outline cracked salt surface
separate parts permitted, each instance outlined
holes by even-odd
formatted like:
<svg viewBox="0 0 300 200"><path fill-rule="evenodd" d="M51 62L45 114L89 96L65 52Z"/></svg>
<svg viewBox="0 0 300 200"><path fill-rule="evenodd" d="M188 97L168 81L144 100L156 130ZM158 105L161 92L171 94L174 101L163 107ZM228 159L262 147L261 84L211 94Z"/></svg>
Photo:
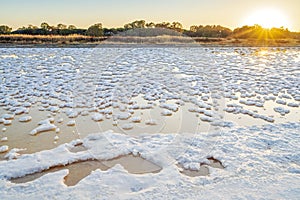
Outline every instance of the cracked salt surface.
<svg viewBox="0 0 300 200"><path fill-rule="evenodd" d="M216 197L220 194L232 199L241 195L233 188L237 185L243 188L243 196L255 198L265 197L266 193L271 198L285 197L296 198L299 193L299 148L299 125L300 77L298 56L299 48L268 49L261 55L258 48L130 48L67 49L0 49L0 77L1 81L0 98L1 153L0 172L1 198L11 198L20 193L29 199L34 193L44 198L45 193L35 193L48 187L52 188L47 195L54 196L61 192L59 198L63 198L72 193L78 194L78 198L94 196L132 198L145 197L154 199L162 198L166 195L178 198L198 198L201 191L205 191L205 198ZM93 159L107 160L131 153L137 155L163 168L158 174L145 174L137 176L129 173L120 166L116 166L104 172L98 170L94 171L72 188L65 187L61 184L67 170L48 174L30 182L17 185L10 183L8 179L39 172L55 166ZM186 170L201 170L201 163L209 163L208 157L220 160L225 168L220 170L208 166L209 176L191 178L180 173L179 166ZM69 150L77 141L84 145L83 151L73 152ZM275 190L271 188L274 183L281 185ZM97 185L103 185L103 189L95 188ZM260 192L255 192L259 184ZM119 184L124 180L127 184ZM117 190L123 196L118 196Z"/></svg>

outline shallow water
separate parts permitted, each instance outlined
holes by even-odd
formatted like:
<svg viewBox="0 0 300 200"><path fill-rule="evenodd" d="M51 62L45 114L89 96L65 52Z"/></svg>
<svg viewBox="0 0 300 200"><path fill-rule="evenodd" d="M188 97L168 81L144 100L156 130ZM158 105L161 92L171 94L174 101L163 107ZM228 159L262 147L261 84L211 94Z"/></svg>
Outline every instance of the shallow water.
<svg viewBox="0 0 300 200"><path fill-rule="evenodd" d="M160 167L140 157L141 156L125 155L127 156L122 156L109 160L103 161L91 160L74 163L64 166L56 166L42 172L31 174L23 177L11 179L11 182L16 183L23 183L27 182L32 181L46 174L57 171L65 169L69 169L69 174L65 178L64 183L68 186L73 186L77 184L81 180L85 177L89 175L93 171L99 169L105 171L110 168L117 164L119 164L123 166L125 170L126 170L130 173L134 174L153 173L158 173L161 169Z"/></svg>
<svg viewBox="0 0 300 200"><path fill-rule="evenodd" d="M262 50L258 48L157 48L142 48L128 47L126 48L66 49L0 49L0 78L1 82L0 97L0 115L15 113L18 108L24 108L25 103L32 104L27 107L28 113L15 115L11 125L0 124L1 131L0 139L7 137L7 141L0 142L0 146L8 144L9 150L14 148L25 149L19 154L27 154L53 148L76 139L83 138L91 133L102 132L109 130L136 137L142 134L165 133L191 133L200 134L204 132L220 131L224 127L237 125L244 126L261 125L270 123L263 118L274 119L273 123L300 122L299 107L288 106L289 102L298 106L300 102L300 92L299 48L289 48L281 49L271 48ZM55 118L53 124L61 130L57 133L53 130L40 133L34 136L28 134L37 126L38 122L51 117ZM236 109L237 114L225 112L223 108L228 108L229 104L234 104L242 107L243 111ZM264 106L246 105L239 101L248 99L261 102ZM288 108L289 113L284 115L274 111L276 107ZM103 120L99 122L92 121L92 116L96 113L103 115ZM32 116L31 122L18 122L19 118L26 115ZM70 118L68 114L69 110L78 112L78 116ZM130 165L135 162L126 157L122 162ZM75 120L76 126L66 126L70 120ZM151 165L145 164L144 173L148 172ZM135 117L140 117L140 122L136 123L131 121ZM276 102L278 100L286 101L286 106ZM2 152L0 156L2 161L7 152ZM252 115L240 113L245 111L259 115ZM192 108L200 109L199 112L190 112ZM80 169L80 164L76 164L73 169ZM155 124L150 125L148 120L153 120ZM263 100L271 96L271 100ZM54 111L46 110L52 107ZM57 122L63 117L63 122ZM128 115L125 120L123 115ZM163 111L168 114L162 115Z"/></svg>

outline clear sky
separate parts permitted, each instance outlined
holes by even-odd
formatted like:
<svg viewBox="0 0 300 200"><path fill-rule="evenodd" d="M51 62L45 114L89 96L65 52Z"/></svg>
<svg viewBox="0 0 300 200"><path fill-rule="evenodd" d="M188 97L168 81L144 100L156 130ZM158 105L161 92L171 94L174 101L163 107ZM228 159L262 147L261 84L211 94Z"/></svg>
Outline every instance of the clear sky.
<svg viewBox="0 0 300 200"><path fill-rule="evenodd" d="M235 28L244 25L246 18L259 9L273 8L280 11L289 21L288 29L295 31L300 31L300 0L0 0L0 24L7 24L15 29L22 26L27 26L31 24L39 26L41 22L45 21L52 25L57 25L58 23L69 24L73 24L78 27L85 28L95 23L101 22L104 27L121 27L126 23L139 19L144 19L147 21L159 22L166 21L180 21L187 29L192 25L219 24L231 28Z"/></svg>

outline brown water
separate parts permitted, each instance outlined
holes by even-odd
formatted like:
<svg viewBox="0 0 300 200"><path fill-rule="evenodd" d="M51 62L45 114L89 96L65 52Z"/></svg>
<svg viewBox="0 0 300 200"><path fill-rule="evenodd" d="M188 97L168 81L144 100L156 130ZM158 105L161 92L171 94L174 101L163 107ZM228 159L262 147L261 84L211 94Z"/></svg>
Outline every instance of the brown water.
<svg viewBox="0 0 300 200"><path fill-rule="evenodd" d="M192 107L192 104L187 103L183 106L181 106L179 110L170 116L161 116L161 109L157 107L157 106L150 110L135 110L132 116L141 116L142 119L140 123L133 123L134 128L130 130L126 130L122 129L122 125L130 122L131 119L125 120L118 120L118 126L113 126L113 119L106 119L100 122L94 122L90 117L95 113L91 113L87 116L82 116L80 114L77 118L73 119L68 118L64 113L57 113L54 115L47 111L38 111L37 105L32 106L28 115L32 116L32 120L29 122L19 122L18 120L22 115L16 115L11 125L7 126L0 124L1 129L5 127L6 131L0 131L0 138L7 137L9 141L4 141L0 142L0 145L8 145L10 149L14 148L27 149L19 153L33 153L48 149L52 149L62 144L67 143L75 139L86 137L88 134L112 130L116 132L134 136L137 136L141 133L176 133L187 132L191 133L212 131L220 129L220 127L212 127L208 122L204 122L199 119L199 114L190 112L187 110ZM246 109L254 111L267 116L274 116L275 122L273 123L282 123L292 121L300 122L300 108L293 108L289 107L290 113L284 116L282 116L274 111L273 106L280 106L272 101L266 101L264 107L247 106L243 105ZM235 114L223 112L224 120L233 122L240 126L247 126L269 124L266 121L243 114ZM60 128L60 132L50 131L40 133L35 136L28 135L32 130L37 127L37 123L41 120L46 119L50 114L55 120L54 124ZM154 119L157 121L157 125L146 125L145 120ZM76 126L68 126L66 125L69 120L76 120ZM62 123L56 123L59 118L65 119ZM0 115L8 112L0 108ZM3 160L5 153L0 153L0 160ZM239 101L233 100L227 102L236 103ZM55 135L60 138L56 141L54 139Z"/></svg>
<svg viewBox="0 0 300 200"><path fill-rule="evenodd" d="M96 122L91 119L91 117L95 112L91 112L88 116L79 116L73 119L69 118L63 113L61 112L54 115L50 112L46 111L38 111L38 105L32 107L27 115L32 116L32 120L28 122L19 122L18 120L22 115L16 115L11 125L7 126L0 124L1 130L4 126L7 131L1 131L0 137L7 137L8 141L0 142L0 145L8 145L10 149L14 148L27 149L19 153L26 154L33 153L54 148L62 144L67 143L75 139L83 138L92 133L96 133L111 130L115 132L135 136L137 136L142 133L170 133L189 132L208 131L210 127L209 123L200 121L200 119L196 117L196 114L188 111L189 106L183 106L181 110L174 113L170 116L161 116L161 109L157 107L151 110L147 109L143 110L136 110L132 116L140 116L142 119L140 123L133 123L134 128L130 130L126 130L122 129L122 125L130 122L131 119L125 120L118 120L118 125L114 127L112 118L104 120L100 122ZM44 119L47 119L50 114L55 119L54 123L60 130L60 132L50 131L42 132L34 136L29 134L33 129L37 127L38 122ZM157 125L146 125L145 120L154 119L157 121ZM66 126L67 122L71 120L76 120L76 126ZM8 112L2 109L0 111L0 116ZM0 160L3 160L5 153L0 153ZM65 120L61 123L56 122L61 118ZM60 138L55 141L54 138L56 135Z"/></svg>
<svg viewBox="0 0 300 200"><path fill-rule="evenodd" d="M8 145L10 149L15 148L24 148L27 150L20 152L21 154L38 152L44 150L54 148L61 144L63 144L79 138L83 138L89 134L110 130L129 135L136 136L141 133L157 133L204 132L217 130L221 127L213 127L207 122L200 121L199 114L189 112L188 109L195 106L187 102L184 106L181 106L179 110L170 116L162 116L160 107L156 106L152 109L138 110L134 110L133 116L141 116L142 119L140 123L134 123L134 128L130 130L126 130L122 129L122 125L130 122L130 118L127 120L120 120L118 125L114 127L112 118L99 122L94 122L91 118L92 112L87 116L79 116L74 119L70 119L62 112L54 114L47 111L38 111L39 104L32 106L28 115L32 116L32 121L24 123L18 121L18 118L25 115L16 115L11 125L7 126L0 124L1 130L4 126L7 130L5 132L1 131L0 137L8 137L8 141L0 142L0 146L4 145ZM63 169L69 169L70 173L65 179L66 185L75 185L83 178L90 174L93 170L97 169L106 170L119 163L130 173L140 174L141 173L152 173L160 171L160 167L139 157L128 155L105 161L88 161L73 163L67 166L57 166L43 172L30 175L20 178L12 180L12 182L18 183L31 181L49 173ZM266 101L263 108L243 105L243 107L249 110L256 111L260 114L270 116L274 116L275 123L282 123L290 121L300 121L299 108L293 108L289 107L290 113L284 116L282 116L274 111L272 107L281 106L272 101ZM225 120L232 121L238 125L243 126L260 125L269 123L261 119L256 119L248 115L227 113L223 112ZM45 119L51 115L55 120L54 124L60 128L60 132L50 131L44 132L34 136L28 135L32 130L37 127L37 123L41 120ZM205 176L209 175L209 170L207 165L201 165L198 171L184 169L180 172L188 176ZM210 167L223 168L222 164L218 161L210 159ZM156 119L157 125L151 126L144 124L147 119ZM79 145L71 150L73 152L83 151L85 148ZM75 120L77 125L71 127L66 125L69 120ZM6 153L0 153L0 160L3 160ZM230 100L226 103L238 103L238 100ZM59 118L65 119L62 123L56 123ZM0 109L0 115L8 112L2 109ZM56 142L54 139L55 135L60 137ZM166 103L175 103L171 101ZM146 103L141 100L141 103Z"/></svg>
<svg viewBox="0 0 300 200"><path fill-rule="evenodd" d="M134 156L130 154L131 155L122 156L109 160L103 161L91 160L74 163L64 166L56 166L49 169L41 172L28 175L18 178L11 179L11 182L16 183L23 183L33 181L38 178L46 174L54 172L65 169L69 169L69 174L65 177L64 182L67 186L73 186L77 184L81 180L95 170L98 169L105 171L114 166L118 164L122 165L127 172L134 174L153 173L157 173L162 170L159 166L138 156Z"/></svg>

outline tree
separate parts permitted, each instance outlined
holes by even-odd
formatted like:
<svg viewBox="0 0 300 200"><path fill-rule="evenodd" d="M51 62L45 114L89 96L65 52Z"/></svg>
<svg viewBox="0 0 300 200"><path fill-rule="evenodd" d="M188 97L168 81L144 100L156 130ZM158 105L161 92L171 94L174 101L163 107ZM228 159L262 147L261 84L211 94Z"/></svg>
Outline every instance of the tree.
<svg viewBox="0 0 300 200"><path fill-rule="evenodd" d="M103 36L103 32L102 25L101 23L96 23L98 24L95 24L89 27L86 33L87 35L92 36Z"/></svg>
<svg viewBox="0 0 300 200"><path fill-rule="evenodd" d="M28 29L38 29L38 27L34 25L29 24L28 27Z"/></svg>
<svg viewBox="0 0 300 200"><path fill-rule="evenodd" d="M133 27L131 23L127 23L129 24L125 24L124 27L125 30L133 29Z"/></svg>
<svg viewBox="0 0 300 200"><path fill-rule="evenodd" d="M186 34L193 37L220 37L224 38L230 36L232 32L229 28L223 27L219 25L205 25L207 26L200 25L198 26L194 25L190 27L190 31Z"/></svg>
<svg viewBox="0 0 300 200"><path fill-rule="evenodd" d="M132 23L134 23L134 27L137 28L145 28L145 20L138 20L136 21Z"/></svg>
<svg viewBox="0 0 300 200"><path fill-rule="evenodd" d="M48 23L44 22L42 23L41 24L41 28L45 30L49 30L50 27Z"/></svg>
<svg viewBox="0 0 300 200"><path fill-rule="evenodd" d="M73 30L76 29L76 26L72 25L69 25L68 28L69 30Z"/></svg>
<svg viewBox="0 0 300 200"><path fill-rule="evenodd" d="M178 22L174 22L172 23L170 28L176 31L181 32L183 31L183 27L181 23Z"/></svg>
<svg viewBox="0 0 300 200"><path fill-rule="evenodd" d="M62 29L67 29L67 25L62 24L58 24L57 27L57 28L61 30Z"/></svg>
<svg viewBox="0 0 300 200"><path fill-rule="evenodd" d="M16 30L23 30L28 29L24 26L20 27Z"/></svg>
<svg viewBox="0 0 300 200"><path fill-rule="evenodd" d="M124 29L128 30L130 29L141 28L145 28L146 23L145 20L137 20L135 21L124 25Z"/></svg>
<svg viewBox="0 0 300 200"><path fill-rule="evenodd" d="M148 28L155 28L155 24L152 22L148 23L147 23L144 25Z"/></svg>
<svg viewBox="0 0 300 200"><path fill-rule="evenodd" d="M168 22L161 22L163 23L158 23L154 26L157 28L170 28L171 26L172 25Z"/></svg>
<svg viewBox="0 0 300 200"><path fill-rule="evenodd" d="M190 25L190 31L192 32L196 32L198 28L196 25L192 25L191 27Z"/></svg>
<svg viewBox="0 0 300 200"><path fill-rule="evenodd" d="M9 34L12 30L13 29L5 25L1 25L0 28L0 34Z"/></svg>

